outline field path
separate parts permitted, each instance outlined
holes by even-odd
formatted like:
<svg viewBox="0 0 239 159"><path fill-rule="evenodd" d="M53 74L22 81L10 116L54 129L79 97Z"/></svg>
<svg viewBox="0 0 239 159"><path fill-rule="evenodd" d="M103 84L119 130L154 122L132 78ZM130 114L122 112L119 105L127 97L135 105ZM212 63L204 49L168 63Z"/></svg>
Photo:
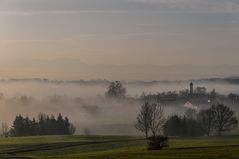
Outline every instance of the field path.
<svg viewBox="0 0 239 159"><path fill-rule="evenodd" d="M47 151L52 150L63 149L73 147L88 145L102 144L109 143L129 142L132 142L144 140L145 139L128 139L126 140L114 140L96 141L91 141L67 142L53 143L39 144L29 144L25 146L21 146L17 148L10 149L8 150L0 151L0 155L14 155L16 159L17 158L24 159L24 157L16 157L15 155L19 154L20 153L24 153L42 151ZM28 159L30 158L25 158Z"/></svg>

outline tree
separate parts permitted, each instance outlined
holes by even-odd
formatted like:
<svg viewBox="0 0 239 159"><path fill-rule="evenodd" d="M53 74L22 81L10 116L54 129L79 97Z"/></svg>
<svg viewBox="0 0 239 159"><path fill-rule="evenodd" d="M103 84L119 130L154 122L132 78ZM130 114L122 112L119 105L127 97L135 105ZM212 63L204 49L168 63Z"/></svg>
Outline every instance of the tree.
<svg viewBox="0 0 239 159"><path fill-rule="evenodd" d="M182 132L182 121L181 117L178 116L178 115L174 115L170 117L169 117L164 126L164 133L165 135L174 136L181 136Z"/></svg>
<svg viewBox="0 0 239 159"><path fill-rule="evenodd" d="M218 95L218 94L214 88L209 94L209 96L212 101L216 100L216 99Z"/></svg>
<svg viewBox="0 0 239 159"><path fill-rule="evenodd" d="M152 134L153 138L155 138L158 133L162 130L164 122L164 112L163 108L160 104L156 103L151 103L145 102L142 106L140 112L137 117L137 122L135 126L138 130L145 133L146 138L148 138L149 132L149 130Z"/></svg>
<svg viewBox="0 0 239 159"><path fill-rule="evenodd" d="M205 110L201 110L198 115L198 120L200 124L200 126L202 130L205 135L210 136L212 134L214 126L214 115L212 109L207 109Z"/></svg>
<svg viewBox="0 0 239 159"><path fill-rule="evenodd" d="M218 135L221 136L223 132L230 131L238 126L238 121L235 115L235 112L232 110L227 106L222 104L218 104L217 106L213 105L211 108L212 113L213 111L214 118L215 130L216 130Z"/></svg>
<svg viewBox="0 0 239 159"><path fill-rule="evenodd" d="M57 118L57 122L55 123L57 123L57 127L56 127L58 132L60 135L65 134L65 127L64 123L65 125L64 121L65 122L62 115L60 113Z"/></svg>
<svg viewBox="0 0 239 159"><path fill-rule="evenodd" d="M151 111L150 104L147 102L145 102L141 107L140 113L138 114L137 119L137 123L135 125L136 129L138 129L140 131L145 133L145 137L148 138L148 132L149 134L150 125L149 123L151 116L149 115L153 114L149 111Z"/></svg>
<svg viewBox="0 0 239 159"><path fill-rule="evenodd" d="M187 109L185 113L185 117L188 119L194 119L194 121L197 117L197 113L195 109L190 108L188 109Z"/></svg>
<svg viewBox="0 0 239 159"><path fill-rule="evenodd" d="M164 132L166 135L173 136L184 136L189 137L202 136L203 134L202 128L201 128L198 120L197 119L197 115L196 111L192 109L188 109L183 117L176 115L169 117L164 126ZM188 114L191 113L190 115ZM192 114L194 115L191 115Z"/></svg>
<svg viewBox="0 0 239 159"><path fill-rule="evenodd" d="M228 95L228 97L232 104L236 104L234 103L238 102L239 98L239 95L231 93Z"/></svg>
<svg viewBox="0 0 239 159"><path fill-rule="evenodd" d="M162 106L158 103L152 103L151 106L150 117L151 117L149 121L150 130L151 130L153 138L155 138L158 132L159 133L160 133L162 129L165 122L164 114L164 110Z"/></svg>
<svg viewBox="0 0 239 159"><path fill-rule="evenodd" d="M20 114L18 117L17 115L13 123L11 134L14 136L24 136L23 130L24 128L23 122L23 118Z"/></svg>
<svg viewBox="0 0 239 159"><path fill-rule="evenodd" d="M70 134L69 128L71 124L70 123L68 117L65 117L63 128L63 133L66 134Z"/></svg>
<svg viewBox="0 0 239 159"><path fill-rule="evenodd" d="M190 137L202 136L203 134L202 130L198 121L196 118L189 118L185 116L182 119L181 128L182 126L182 134L180 135Z"/></svg>
<svg viewBox="0 0 239 159"><path fill-rule="evenodd" d="M112 82L109 86L107 92L105 93L107 97L120 98L124 98L126 95L126 88L124 87L123 86L121 82L119 81L114 81L116 82Z"/></svg>
<svg viewBox="0 0 239 159"><path fill-rule="evenodd" d="M21 115L17 116L13 123L13 125L11 131L10 131L12 136L25 136L44 135L73 135L76 129L72 123L70 123L68 118L67 117L63 117L60 113L57 118L57 119L53 116L55 115L51 115L51 118L49 115L42 113L41 112L38 116L38 121L36 121L34 117L31 121L31 119L27 117L22 117Z"/></svg>
<svg viewBox="0 0 239 159"><path fill-rule="evenodd" d="M38 128L37 129L38 135L43 135L47 133L47 129L45 125L47 125L45 123L47 116L47 115L43 113L39 113L37 116L38 120Z"/></svg>

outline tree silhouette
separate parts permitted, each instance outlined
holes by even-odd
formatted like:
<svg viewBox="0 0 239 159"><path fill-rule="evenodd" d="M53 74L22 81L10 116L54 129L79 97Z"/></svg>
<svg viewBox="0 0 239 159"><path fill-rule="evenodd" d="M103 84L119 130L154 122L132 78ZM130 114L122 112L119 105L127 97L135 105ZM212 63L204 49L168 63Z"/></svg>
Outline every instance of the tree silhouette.
<svg viewBox="0 0 239 159"><path fill-rule="evenodd" d="M156 138L157 133L160 133L163 127L165 121L164 116L164 110L162 106L158 103L152 103L151 108L151 115L150 115L151 117L149 122L151 131L154 138L155 136Z"/></svg>
<svg viewBox="0 0 239 159"><path fill-rule="evenodd" d="M124 87L123 86L121 82L119 81L114 81L116 82L112 82L109 86L107 92L104 94L108 97L119 98L124 98L126 95L126 88Z"/></svg>
<svg viewBox="0 0 239 159"><path fill-rule="evenodd" d="M238 121L235 115L235 112L228 107L228 106L221 104L216 105L218 106L213 105L211 108L212 113L213 111L214 119L215 128L216 130L218 135L221 136L223 132L230 131L238 126Z"/></svg>
<svg viewBox="0 0 239 159"><path fill-rule="evenodd" d="M145 137L148 138L148 134L150 129L150 125L149 123L151 116L152 113L149 111L151 111L150 104L148 102L144 103L141 107L141 108L140 112L137 117L137 121L135 125L136 129L137 129L142 132L145 133Z"/></svg>
<svg viewBox="0 0 239 159"><path fill-rule="evenodd" d="M149 131L152 133L153 138L155 138L158 133L160 133L163 127L164 121L164 112L163 108L160 104L156 103L150 103L146 102L141 108L140 112L137 117L137 122L135 126L138 130L145 133L146 138L148 137Z"/></svg>

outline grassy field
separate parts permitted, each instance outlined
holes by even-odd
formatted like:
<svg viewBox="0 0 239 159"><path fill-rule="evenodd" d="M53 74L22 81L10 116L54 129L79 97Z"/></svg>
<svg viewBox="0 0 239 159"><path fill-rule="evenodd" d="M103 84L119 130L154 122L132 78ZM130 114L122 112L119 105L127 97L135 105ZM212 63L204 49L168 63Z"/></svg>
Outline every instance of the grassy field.
<svg viewBox="0 0 239 159"><path fill-rule="evenodd" d="M137 137L115 136L92 136L88 137L84 136L47 136L45 137L32 137L14 138L0 139L0 159L8 158L31 159L78 159L76 158L85 159L159 159L222 159L239 159L239 136L234 136L202 138L170 138L170 147L164 149L159 151L146 151L146 141Z"/></svg>

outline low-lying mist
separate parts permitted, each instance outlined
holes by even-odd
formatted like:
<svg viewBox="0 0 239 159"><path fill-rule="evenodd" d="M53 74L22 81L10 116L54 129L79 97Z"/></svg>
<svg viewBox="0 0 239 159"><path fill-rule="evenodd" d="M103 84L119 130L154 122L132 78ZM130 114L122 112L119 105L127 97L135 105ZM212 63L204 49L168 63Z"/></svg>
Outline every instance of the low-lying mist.
<svg viewBox="0 0 239 159"><path fill-rule="evenodd" d="M85 129L89 130L91 134L114 134L129 135L137 133L134 127L136 116L142 104L140 101L130 98L123 100L114 100L105 98L104 94L107 89L107 85L97 84L92 85L76 84L70 84L72 83L65 84L30 82L0 82L0 91L3 95L0 95L0 121L9 123L10 126L16 115L22 114L22 115L31 117L36 116L38 113L43 112L49 114L57 114L61 113L65 116L68 116L70 120L74 123L77 128L77 134L83 134ZM127 89L127 97L139 97L143 92L147 93L154 93L166 91L176 91L188 89L188 82L172 82L168 83L162 83L147 85L126 84L124 85ZM205 86L209 92L214 89L221 94L235 93L239 93L239 85L235 85L224 83L217 84L207 83L195 83L196 86ZM167 106L165 109L166 116L175 113L180 114L186 111L182 106Z"/></svg>

